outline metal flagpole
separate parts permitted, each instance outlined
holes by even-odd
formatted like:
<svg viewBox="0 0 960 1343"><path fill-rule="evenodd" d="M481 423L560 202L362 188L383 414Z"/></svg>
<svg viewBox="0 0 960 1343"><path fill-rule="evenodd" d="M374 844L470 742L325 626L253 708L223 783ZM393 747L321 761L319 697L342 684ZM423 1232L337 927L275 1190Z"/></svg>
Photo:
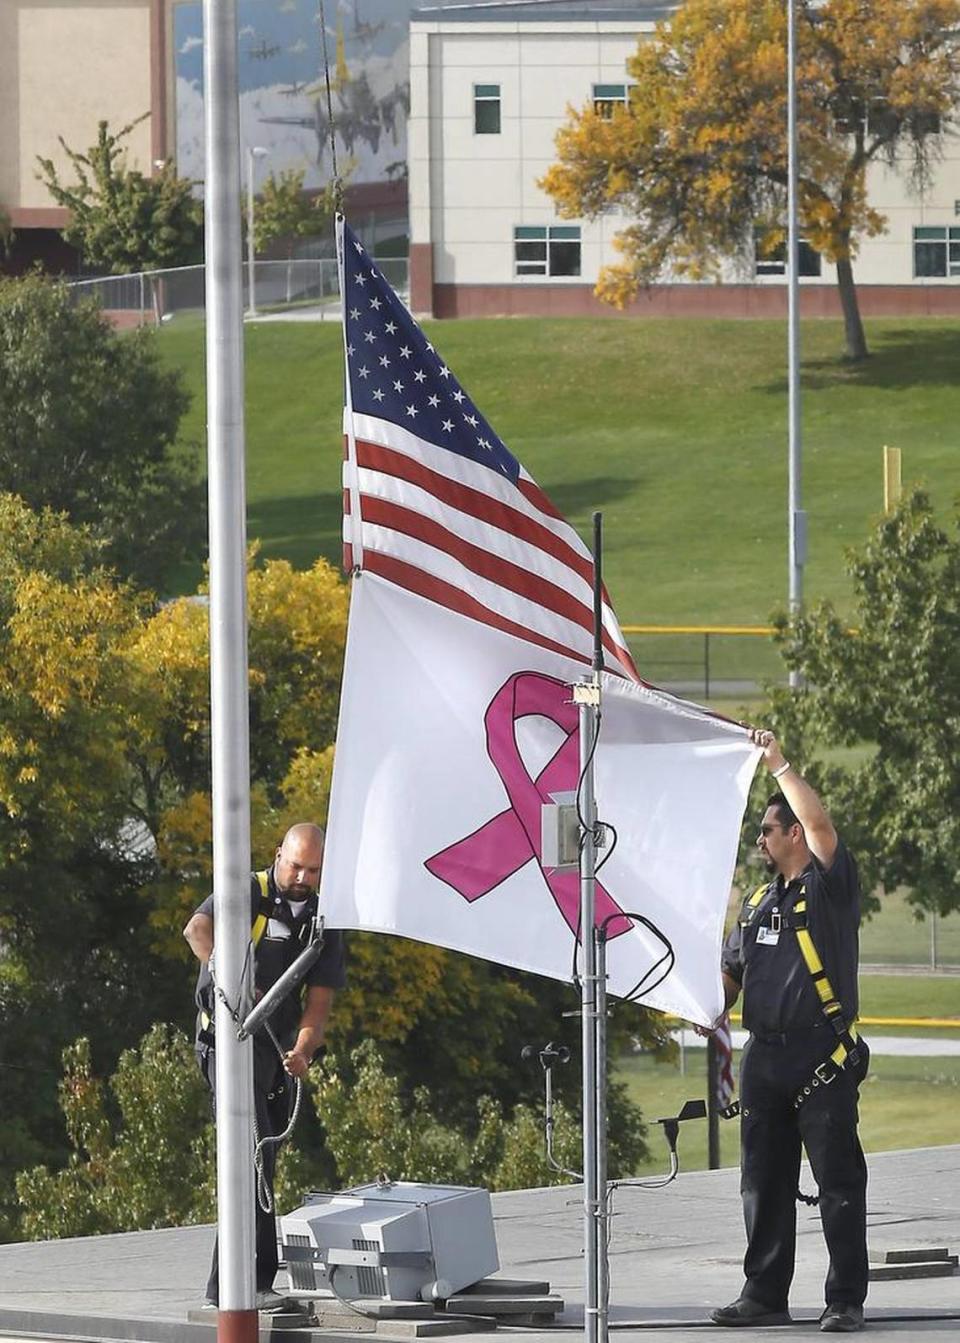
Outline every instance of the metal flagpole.
<svg viewBox="0 0 960 1343"><path fill-rule="evenodd" d="M605 1250L605 1236L601 1235L607 1189L599 1187L599 1169L605 1170L605 1134L598 1126L598 1011L597 942L595 936L596 804L594 786L594 754L600 715L600 673L603 663L601 636L602 622L602 600L600 574L601 517L594 513L594 617L595 634L592 676L574 687L574 699L579 707L580 788L579 807L582 830L580 854L580 937L583 959L581 985L582 1092L583 1138L585 1281L584 1331L586 1343L606 1343L605 1273L601 1272L600 1259Z"/></svg>
<svg viewBox="0 0 960 1343"><path fill-rule="evenodd" d="M212 783L216 1003L217 1185L219 1252L219 1343L255 1343L259 1327L255 1303L255 1218L253 1156L253 1064L251 1039L239 1041L230 1008L243 1015L249 995L248 977L250 849L243 384L243 352L240 199L241 195L236 0L204 0L206 338L209 518Z"/></svg>
<svg viewBox="0 0 960 1343"><path fill-rule="evenodd" d="M802 601L803 573L806 557L806 515L801 506L801 465L802 451L799 372L800 344L799 313L798 160L797 111L796 0L787 0L787 124L788 158L788 423L789 482L788 487L789 605L791 616L798 614ZM794 668L789 675L791 687L799 686L799 673Z"/></svg>

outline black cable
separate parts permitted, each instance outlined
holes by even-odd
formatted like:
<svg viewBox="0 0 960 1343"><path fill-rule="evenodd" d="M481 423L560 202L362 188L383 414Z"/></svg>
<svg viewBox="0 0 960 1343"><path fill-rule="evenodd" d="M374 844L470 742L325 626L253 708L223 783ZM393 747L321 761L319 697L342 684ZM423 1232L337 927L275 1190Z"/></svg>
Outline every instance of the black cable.
<svg viewBox="0 0 960 1343"><path fill-rule="evenodd" d="M646 927L659 941L665 948L663 955L652 965L635 985L624 995L619 995L621 1002L634 1001L641 992L653 992L671 973L676 962L676 956L670 941L652 921L638 913L624 911L620 914L609 918L625 917ZM666 968L653 984L647 984L649 980L665 962L669 962Z"/></svg>

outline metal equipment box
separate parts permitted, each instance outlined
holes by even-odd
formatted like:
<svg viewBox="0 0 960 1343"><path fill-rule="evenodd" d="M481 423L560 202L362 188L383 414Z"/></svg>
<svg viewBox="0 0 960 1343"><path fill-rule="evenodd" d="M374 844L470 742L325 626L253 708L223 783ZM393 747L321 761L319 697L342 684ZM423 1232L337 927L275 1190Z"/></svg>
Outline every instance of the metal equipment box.
<svg viewBox="0 0 960 1343"><path fill-rule="evenodd" d="M489 1193L485 1189L385 1181L337 1193L311 1192L301 1207L279 1219L281 1253L287 1264L291 1296L336 1296L348 1301L375 1298L397 1301L442 1300L497 1271L499 1265Z"/></svg>

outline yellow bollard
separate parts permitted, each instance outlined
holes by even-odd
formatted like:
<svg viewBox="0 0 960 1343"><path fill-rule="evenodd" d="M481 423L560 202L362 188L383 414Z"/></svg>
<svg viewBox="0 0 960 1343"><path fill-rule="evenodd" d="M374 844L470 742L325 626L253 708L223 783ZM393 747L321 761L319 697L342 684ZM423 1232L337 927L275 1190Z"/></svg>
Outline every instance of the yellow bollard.
<svg viewBox="0 0 960 1343"><path fill-rule="evenodd" d="M902 491L901 470L901 449L884 445L883 453L884 512L888 513L896 507L900 500Z"/></svg>

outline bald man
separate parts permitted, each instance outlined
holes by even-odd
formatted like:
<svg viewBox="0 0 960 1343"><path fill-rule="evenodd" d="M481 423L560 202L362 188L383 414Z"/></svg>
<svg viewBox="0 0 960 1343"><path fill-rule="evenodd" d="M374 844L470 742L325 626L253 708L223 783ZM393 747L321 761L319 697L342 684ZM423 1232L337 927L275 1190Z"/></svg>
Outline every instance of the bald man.
<svg viewBox="0 0 960 1343"><path fill-rule="evenodd" d="M322 1044L335 992L345 984L343 938L338 930L325 930L323 951L301 984L281 1001L266 1024L253 1034L255 1116L259 1137L281 1134L288 1125L295 1089L290 1078L303 1078ZM307 822L291 826L277 850L271 869L251 874L250 893L251 936L254 943L255 987L258 999L281 977L312 939L324 845L324 830ZM196 994L198 1013L196 1047L200 1068L216 1102L214 1010L210 960L214 947L214 900L212 894L198 907L182 931L200 965ZM256 1280L258 1309L278 1307L284 1299L272 1291L278 1260L272 1189L277 1145L263 1148L264 1174L270 1193L270 1211L264 1210L258 1197L256 1212ZM216 1242L205 1301L211 1306L218 1305L218 1256Z"/></svg>

